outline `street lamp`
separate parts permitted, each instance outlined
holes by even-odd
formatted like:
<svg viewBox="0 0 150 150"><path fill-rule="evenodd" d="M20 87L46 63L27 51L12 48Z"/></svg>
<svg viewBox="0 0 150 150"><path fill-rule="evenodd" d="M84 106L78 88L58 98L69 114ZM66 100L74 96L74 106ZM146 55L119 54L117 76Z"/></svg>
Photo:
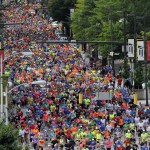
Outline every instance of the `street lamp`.
<svg viewBox="0 0 150 150"><path fill-rule="evenodd" d="M123 33L124 35L123 34L124 38L124 55L126 59L126 51L127 53L126 48L126 11L123 11L124 22L123 20L124 24L124 29Z"/></svg>
<svg viewBox="0 0 150 150"><path fill-rule="evenodd" d="M147 74L147 58L146 45L146 16L137 16L136 19L139 20L143 20L144 28L144 64L145 68L144 66L145 72L145 83L146 97L146 106L148 106L148 92L147 81L148 83Z"/></svg>
<svg viewBox="0 0 150 150"><path fill-rule="evenodd" d="M136 15L134 14L127 14L128 17L133 17L134 19L134 70L136 67L136 62L137 62L136 58L137 54L137 46L136 33Z"/></svg>
<svg viewBox="0 0 150 150"><path fill-rule="evenodd" d="M117 11L117 13L118 13L122 12L123 14L123 18L122 18L118 21L122 23L123 21L123 35L124 41L123 45L124 49L124 55L125 59L127 55L126 54L127 50L126 49L126 44L127 46L126 42L127 44L126 39L126 18L127 14L126 16L127 12L128 11L122 10L124 11Z"/></svg>
<svg viewBox="0 0 150 150"><path fill-rule="evenodd" d="M0 76L0 88L1 86L0 90L1 88L0 94L1 92L1 109L0 107L1 113L0 111L1 115L0 113L1 118L3 118L3 114L4 110L3 112L4 107L3 100L3 81L4 83L3 78L3 62L9 58L10 57L12 57L12 55L16 55L21 53L14 52L16 53L14 53L7 57L3 59L1 54L0 60L1 62L0 61L0 66L1 70L0 71L1 71ZM31 52L21 52L22 55L26 56L30 56L29 57L33 55L35 53Z"/></svg>
<svg viewBox="0 0 150 150"><path fill-rule="evenodd" d="M28 52L15 52L17 51L13 52L10 56L6 56L3 61L4 61L11 57L16 55L21 54L24 56L32 57L33 53L34 54L32 51Z"/></svg>
<svg viewBox="0 0 150 150"><path fill-rule="evenodd" d="M10 82L6 87L6 91L4 93L5 98L6 102L5 106L6 104L5 108L6 118L5 124L8 125L8 94L12 92L11 91L15 90L14 89L19 87L23 85L34 85L32 84L37 85L41 85L42 86L47 84L47 81L43 80L37 80L39 81L34 81L30 83L26 83L20 84L16 86L9 90L8 91L8 87L9 89L12 84Z"/></svg>
<svg viewBox="0 0 150 150"><path fill-rule="evenodd" d="M110 19L110 31L111 41L113 41L113 26L112 28L113 22L112 16L112 12L111 10ZM113 52L112 59L112 66L113 72L113 76L115 76L115 69L114 60L114 56L113 45L111 43L111 51Z"/></svg>
<svg viewBox="0 0 150 150"><path fill-rule="evenodd" d="M0 72L1 70L0 77L0 87L1 91L0 89L1 97L1 102L0 100L1 104L1 108L0 106L1 110L0 108L1 113L0 114L1 118L3 118L3 77L2 79L3 75L3 63L4 59L2 55L0 55L0 69L1 67ZM21 22L11 23L0 22L0 26L8 26L6 25L10 26L15 25L20 25L25 24ZM0 44L0 51L1 49L1 42Z"/></svg>
<svg viewBox="0 0 150 150"><path fill-rule="evenodd" d="M124 56L126 60L126 53L127 51L126 51L126 11L125 10L124 11L117 11L117 13L122 12L123 13L123 38L124 38L124 41L123 44L124 44ZM112 29L112 15L114 15L111 13L110 21L111 20L110 30L111 30L111 42L113 40L113 34L112 31L114 30ZM113 59L112 61L113 61L112 63L112 67L114 67L114 55L112 56L112 59ZM115 75L115 68L113 70L114 70L114 75ZM112 47L112 45L111 45L111 51L113 47ZM111 8L111 7L110 7ZM111 11L112 12L112 11ZM122 22L122 21L121 22Z"/></svg>
<svg viewBox="0 0 150 150"><path fill-rule="evenodd" d="M3 72L3 57L4 56L0 55L0 65L1 63L0 68L1 68L0 71L0 87L1 91L0 89L1 97L1 114L0 115L2 119L3 117L3 78L2 80Z"/></svg>
<svg viewBox="0 0 150 150"><path fill-rule="evenodd" d="M36 80L38 81L34 81L30 83L23 83L16 86L10 89L8 93L9 93L14 90L14 89L19 87L23 85L46 85L48 83L44 80ZM9 84L10 84L10 83L9 82Z"/></svg>

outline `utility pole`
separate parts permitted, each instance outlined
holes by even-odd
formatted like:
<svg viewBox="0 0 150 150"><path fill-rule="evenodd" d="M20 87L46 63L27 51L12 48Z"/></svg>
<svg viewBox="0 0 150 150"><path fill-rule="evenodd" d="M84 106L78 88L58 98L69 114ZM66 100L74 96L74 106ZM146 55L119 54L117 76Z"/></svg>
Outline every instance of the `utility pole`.
<svg viewBox="0 0 150 150"><path fill-rule="evenodd" d="M137 46L136 33L136 23L137 25L136 20L136 15L134 14L130 14L126 15L129 17L133 17L134 21L133 20L134 24L133 22L134 27L133 31L134 29L133 37L134 35L134 61L133 59L134 64L133 73L133 78L135 75L135 71L137 63ZM134 83L134 93L135 91L135 81Z"/></svg>
<svg viewBox="0 0 150 150"><path fill-rule="evenodd" d="M0 95L1 98L0 103L1 101L0 106L0 115L1 119L4 119L4 102L3 95L4 97L3 92L4 92L3 85L5 84L5 79L3 75L4 68L3 67L4 53L4 52L1 47L1 42L0 44L0 93L1 97ZM9 25L7 26L11 25L15 25L24 24L22 23L0 23L0 26L4 26ZM9 80L6 81L7 83L8 81ZM7 96L6 99L7 101Z"/></svg>
<svg viewBox="0 0 150 150"><path fill-rule="evenodd" d="M145 59L144 63L145 61L144 65L145 63L145 83L146 97L146 106L149 106L148 99L148 88L147 83L148 85L147 72L147 57L146 44L146 18L145 15L143 19L144 21L144 49Z"/></svg>
<svg viewBox="0 0 150 150"><path fill-rule="evenodd" d="M137 46L136 33L136 16L134 14L133 18L134 16L134 69L136 69L137 60L136 56L137 58Z"/></svg>
<svg viewBox="0 0 150 150"><path fill-rule="evenodd" d="M112 25L113 25L112 15L112 11L111 9L110 20L110 31L111 41L113 41L113 29ZM115 76L115 72L114 63L114 54L113 52L112 59L112 66L113 72L113 76ZM111 42L111 51L113 51L113 44Z"/></svg>
<svg viewBox="0 0 150 150"><path fill-rule="evenodd" d="M3 73L3 57L1 53L0 58L0 87L1 91L0 89L1 99L1 108L0 109L1 109L0 113L2 113L0 115L3 120L3 112L4 114L3 109L3 77L2 79Z"/></svg>
<svg viewBox="0 0 150 150"><path fill-rule="evenodd" d="M126 47L126 11L123 12L124 20L124 34L123 32L124 36L124 54L125 60L127 56L126 53L127 55L126 51L127 53Z"/></svg>

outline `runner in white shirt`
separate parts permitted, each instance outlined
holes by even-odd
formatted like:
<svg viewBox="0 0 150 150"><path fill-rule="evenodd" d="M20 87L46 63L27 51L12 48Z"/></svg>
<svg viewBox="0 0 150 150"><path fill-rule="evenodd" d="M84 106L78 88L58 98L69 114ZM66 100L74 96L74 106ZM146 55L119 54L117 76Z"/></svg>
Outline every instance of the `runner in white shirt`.
<svg viewBox="0 0 150 150"><path fill-rule="evenodd" d="M103 118L99 120L104 124L105 124L106 120L107 119Z"/></svg>
<svg viewBox="0 0 150 150"><path fill-rule="evenodd" d="M20 141L22 144L24 143L25 131L22 127L19 131L19 135Z"/></svg>
<svg viewBox="0 0 150 150"><path fill-rule="evenodd" d="M150 124L148 124L146 131L150 134Z"/></svg>
<svg viewBox="0 0 150 150"><path fill-rule="evenodd" d="M145 131L148 125L149 120L150 119L146 118L144 119L143 120L144 125L144 129Z"/></svg>
<svg viewBox="0 0 150 150"><path fill-rule="evenodd" d="M140 120L140 117L139 116L135 116L134 120L136 129L137 131L137 127Z"/></svg>
<svg viewBox="0 0 150 150"><path fill-rule="evenodd" d="M141 121L137 124L137 128L140 129L144 130L144 124L143 120L139 120Z"/></svg>
<svg viewBox="0 0 150 150"><path fill-rule="evenodd" d="M106 128L110 133L112 129L113 129L111 125L109 123L108 125L107 123Z"/></svg>
<svg viewBox="0 0 150 150"><path fill-rule="evenodd" d="M126 114L131 115L131 109L127 109L126 112Z"/></svg>
<svg viewBox="0 0 150 150"><path fill-rule="evenodd" d="M116 110L120 107L118 103L115 103L114 106L115 111Z"/></svg>
<svg viewBox="0 0 150 150"><path fill-rule="evenodd" d="M113 110L113 104L109 103L106 104L106 109L109 110Z"/></svg>

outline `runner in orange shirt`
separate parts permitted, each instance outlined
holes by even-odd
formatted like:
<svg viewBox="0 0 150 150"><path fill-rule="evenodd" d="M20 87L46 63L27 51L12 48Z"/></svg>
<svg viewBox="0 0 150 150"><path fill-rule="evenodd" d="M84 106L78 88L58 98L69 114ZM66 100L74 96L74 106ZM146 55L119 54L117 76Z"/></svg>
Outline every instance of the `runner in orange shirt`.
<svg viewBox="0 0 150 150"><path fill-rule="evenodd" d="M118 126L119 125L121 129L123 128L124 120L122 116L119 118Z"/></svg>
<svg viewBox="0 0 150 150"><path fill-rule="evenodd" d="M109 138L110 136L110 132L105 129L103 132L103 134L105 138Z"/></svg>

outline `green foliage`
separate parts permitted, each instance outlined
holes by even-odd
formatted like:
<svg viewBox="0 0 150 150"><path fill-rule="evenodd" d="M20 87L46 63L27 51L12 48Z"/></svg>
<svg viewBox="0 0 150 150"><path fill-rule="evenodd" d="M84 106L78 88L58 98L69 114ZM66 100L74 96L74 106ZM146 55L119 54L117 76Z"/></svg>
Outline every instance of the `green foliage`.
<svg viewBox="0 0 150 150"><path fill-rule="evenodd" d="M150 31L148 31L147 33L146 31L146 36L147 40L150 40ZM141 31L140 33L142 38L144 39L144 31Z"/></svg>
<svg viewBox="0 0 150 150"><path fill-rule="evenodd" d="M98 34L101 30L100 25L96 24L100 22L98 22L96 17L95 16L95 12L93 11L96 6L95 5L94 1L89 0L83 1L85 0L77 0L76 8L72 19L72 23L71 25L75 38L79 40L94 40Z"/></svg>
<svg viewBox="0 0 150 150"><path fill-rule="evenodd" d="M113 40L116 41L123 41L124 37L123 33L124 29L124 18L126 15L126 34L127 38L129 38L133 37L133 25L134 21L133 17L127 17L127 14L133 14L133 13L138 16L148 15L150 12L150 1L148 0L123 0L125 1L117 0L77 0L77 3L75 8L75 12L73 17L71 26L74 34L74 38L78 40L109 41ZM100 50L103 57L107 57L108 52L112 51L110 44L105 46L100 46ZM138 20L137 23L137 35L141 36L141 32L143 29L143 22ZM146 25L148 26L150 25L150 21L148 22L149 19L146 19ZM113 46L113 50L114 50L118 47Z"/></svg>
<svg viewBox="0 0 150 150"><path fill-rule="evenodd" d="M23 149L19 146L18 141L18 130L14 129L15 128L11 125L10 124L8 125L7 126L2 123L0 125L1 126L0 129L0 149L3 150L19 150Z"/></svg>
<svg viewBox="0 0 150 150"><path fill-rule="evenodd" d="M128 63L128 59L125 58L124 61L123 69L123 73L122 74L123 78L128 79L130 76L130 67Z"/></svg>
<svg viewBox="0 0 150 150"><path fill-rule="evenodd" d="M66 27L66 30L68 36L70 33L70 10L72 7L73 9L76 1L74 0L50 0L52 1L48 1L48 11L51 17L55 20L60 21L62 22L64 27Z"/></svg>
<svg viewBox="0 0 150 150"><path fill-rule="evenodd" d="M78 0L77 1L75 12L72 20L72 28L75 38L79 40L88 40L103 41L120 40L122 37L122 26L123 24L118 21L118 16L121 14L114 14L113 11L114 13L117 7L118 7L119 1L115 1L111 2L110 0L107 1L103 0L94 0L90 1ZM114 45L112 50L111 45L105 45L103 46L99 46L99 48L103 57L107 56L108 53L116 48Z"/></svg>
<svg viewBox="0 0 150 150"><path fill-rule="evenodd" d="M144 81L144 77L143 66L142 62L137 62L137 63L134 73L134 85L135 89L142 89L142 84Z"/></svg>
<svg viewBox="0 0 150 150"><path fill-rule="evenodd" d="M73 32L73 35L76 40L80 40L111 41L111 40L116 41L123 41L123 30L124 14L124 10L125 12L127 27L127 38L129 38L133 37L133 24L134 20L133 17L127 17L127 13L129 14L133 14L133 13L138 16L147 15L150 13L150 1L148 0L123 0L125 1L117 0L64 0L52 0L48 1L48 9L49 13L54 19L55 20L62 21L67 30L67 34L68 33L70 29L70 25L71 23L71 28ZM117 47L113 46L113 50L110 45L105 45L107 46L99 46L99 48L103 57L107 57L108 52L114 50L114 52ZM138 21L137 26L137 34L141 35L141 30L143 30L143 23L140 21ZM70 8L75 8L75 11L72 18L70 18ZM150 25L150 20L148 24L148 22L146 22L147 27L148 26ZM42 0L45 1L46 4L47 0L46 0ZM150 19L145 19L148 21Z"/></svg>
<svg viewBox="0 0 150 150"><path fill-rule="evenodd" d="M7 75L3 75L2 77L3 81L3 89L6 89L6 87L8 83L8 76Z"/></svg>
<svg viewBox="0 0 150 150"><path fill-rule="evenodd" d="M64 1L60 0L53 0L49 1L48 5L48 9L51 16L58 21L68 21L68 20L70 13L70 6L71 8L70 4L72 4L68 1L70 0L62 0Z"/></svg>
<svg viewBox="0 0 150 150"><path fill-rule="evenodd" d="M64 26L65 26L67 31L67 35L69 35L70 28L70 24L72 30L74 39L79 40L105 41L123 41L124 37L124 17L126 17L126 34L127 38L133 38L134 25L134 21L133 17L134 16L130 17L126 14L134 14L137 16L149 16L150 12L150 1L148 0L92 0L52 0L46 1L48 0L43 0L43 2L47 3L48 1L48 10L51 17L55 20L62 21ZM117 46L113 45L113 50L111 46L112 45L99 45L99 49L103 57L105 59L110 51L120 52L120 50ZM137 33L138 37L143 37L143 35L141 31L143 31L143 22L139 20L138 19L136 26ZM150 27L149 29L150 23L150 19L146 19L147 38L150 39ZM74 8L76 10L75 11L72 18L70 18L70 8Z"/></svg>

